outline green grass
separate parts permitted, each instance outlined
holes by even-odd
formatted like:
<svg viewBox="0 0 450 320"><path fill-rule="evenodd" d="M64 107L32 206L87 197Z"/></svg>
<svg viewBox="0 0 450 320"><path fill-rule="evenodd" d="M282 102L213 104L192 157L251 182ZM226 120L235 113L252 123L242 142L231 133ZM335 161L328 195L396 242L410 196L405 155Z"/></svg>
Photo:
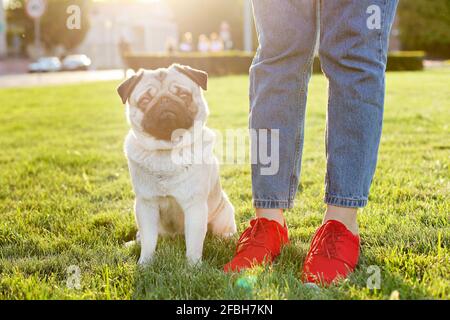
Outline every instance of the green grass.
<svg viewBox="0 0 450 320"><path fill-rule="evenodd" d="M125 247L124 243L134 238L136 230L132 209L133 199L126 161L122 151L123 139L127 131L123 108L115 91L117 83L113 82L40 88L0 90L0 299L236 299L386 299L397 289L401 299L450 298L449 164L450 144L450 70L436 70L416 73L388 73L385 121L378 167L371 192L370 203L359 215L362 244L362 255L358 269L348 280L331 287L315 290L305 287L299 280L299 272L312 234L320 224L324 207L322 200L325 169L324 144L324 130L326 111L326 79L319 75L313 76L309 96L303 168L296 207L286 213L292 242L272 267L259 268L240 275L226 275L220 269L233 255L235 239L227 241L208 236L205 245L203 266L193 269L186 265L184 257L184 241L182 237L160 239L154 263L143 271L136 267L139 247ZM247 128L247 76L211 78L207 96L211 111L209 126L216 129ZM249 166L223 166L221 173L223 184L237 210L238 229L242 232L252 214ZM371 264L381 269L381 290L368 290L366 284ZM81 273L81 289L70 289L65 285L69 275L67 269L71 265L79 266Z"/></svg>

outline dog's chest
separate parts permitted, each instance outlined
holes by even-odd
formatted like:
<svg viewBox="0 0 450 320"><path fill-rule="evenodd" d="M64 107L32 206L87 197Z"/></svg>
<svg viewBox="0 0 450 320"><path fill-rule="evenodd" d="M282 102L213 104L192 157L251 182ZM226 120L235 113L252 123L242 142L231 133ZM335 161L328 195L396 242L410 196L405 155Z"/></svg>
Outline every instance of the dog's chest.
<svg viewBox="0 0 450 320"><path fill-rule="evenodd" d="M158 151L148 152L145 150L141 150L138 154L134 154L133 159L129 159L132 178L135 191L145 196L159 196L163 197L171 195L174 190L180 187L192 172L192 166L187 164L179 164L173 161L172 156L170 151Z"/></svg>

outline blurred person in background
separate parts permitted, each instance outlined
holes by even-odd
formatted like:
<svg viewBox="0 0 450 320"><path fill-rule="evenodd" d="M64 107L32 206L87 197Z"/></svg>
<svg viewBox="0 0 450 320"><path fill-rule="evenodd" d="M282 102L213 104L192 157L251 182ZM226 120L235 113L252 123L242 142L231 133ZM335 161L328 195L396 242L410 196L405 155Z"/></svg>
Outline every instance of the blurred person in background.
<svg viewBox="0 0 450 320"><path fill-rule="evenodd" d="M128 52L129 54L131 50L131 46L130 44L125 38L125 36L121 36L121 37L119 40L118 45L121 58L123 67L124 77L125 79L127 76L127 62L125 57Z"/></svg>
<svg viewBox="0 0 450 320"><path fill-rule="evenodd" d="M193 50L193 40L192 35L190 32L186 32L183 36L180 44L179 49L181 52L192 52Z"/></svg>
<svg viewBox="0 0 450 320"><path fill-rule="evenodd" d="M218 35L218 34L214 32L215 33L211 33L210 38L210 51L213 52L220 52L224 50L224 45L222 40Z"/></svg>
<svg viewBox="0 0 450 320"><path fill-rule="evenodd" d="M230 28L229 24L225 21L221 22L220 31L219 35L222 40L224 45L224 50L231 50L233 46L233 45Z"/></svg>
<svg viewBox="0 0 450 320"><path fill-rule="evenodd" d="M168 54L172 54L176 52L177 50L177 44L176 39L169 37L166 41L165 47Z"/></svg>
<svg viewBox="0 0 450 320"><path fill-rule="evenodd" d="M203 52L204 53L209 51L210 49L210 42L208 38L205 34L201 34L198 39L198 41L197 48L199 52Z"/></svg>

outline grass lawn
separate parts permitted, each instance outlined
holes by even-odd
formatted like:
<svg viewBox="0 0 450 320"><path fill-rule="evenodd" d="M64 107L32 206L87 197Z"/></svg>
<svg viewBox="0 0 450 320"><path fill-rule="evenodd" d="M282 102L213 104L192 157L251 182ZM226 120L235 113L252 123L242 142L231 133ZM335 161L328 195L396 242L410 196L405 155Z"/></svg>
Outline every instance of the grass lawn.
<svg viewBox="0 0 450 320"><path fill-rule="evenodd" d="M232 256L236 239L222 240L210 236L206 238L203 265L193 270L185 264L183 237L160 239L155 262L143 271L136 267L139 251L137 246L125 247L124 243L134 238L136 227L132 210L133 199L126 161L122 151L123 140L127 130L123 108L115 92L116 82L38 88L0 89L0 299L259 299L387 299L395 289L399 292L400 299L450 298L450 231L449 227L450 155L450 73L449 69L410 73L388 73L387 78L387 92L384 128L378 166L370 197L370 203L359 215L363 249L359 267L350 279L332 287L315 290L304 286L299 280L299 272L313 232L320 225L324 206L322 201L325 169L324 144L324 131L326 112L326 79L319 75L313 76L309 96L303 166L296 206L286 214L290 229L291 243L272 267L258 268L242 274L226 275L220 269ZM207 96L211 111L209 126L216 129L246 128L248 104L247 91L248 84L245 75L211 79ZM252 214L249 166L222 166L222 182L237 210L238 229L242 232ZM381 277L381 289L369 290L365 283L374 270L368 266L378 266ZM81 289L67 288L74 278L69 269L71 265L77 266L81 274Z"/></svg>

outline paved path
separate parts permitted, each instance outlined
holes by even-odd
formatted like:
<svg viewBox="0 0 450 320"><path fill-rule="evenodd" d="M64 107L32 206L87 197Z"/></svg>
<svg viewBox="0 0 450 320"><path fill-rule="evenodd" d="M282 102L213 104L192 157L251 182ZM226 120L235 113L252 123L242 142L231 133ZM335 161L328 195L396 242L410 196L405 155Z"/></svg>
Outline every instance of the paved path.
<svg viewBox="0 0 450 320"><path fill-rule="evenodd" d="M124 78L124 74L122 69L118 69L114 70L87 71L67 72L44 73L28 74L22 74L4 75L0 76L0 88L17 87L43 86L65 84L90 82L95 81L120 80Z"/></svg>

